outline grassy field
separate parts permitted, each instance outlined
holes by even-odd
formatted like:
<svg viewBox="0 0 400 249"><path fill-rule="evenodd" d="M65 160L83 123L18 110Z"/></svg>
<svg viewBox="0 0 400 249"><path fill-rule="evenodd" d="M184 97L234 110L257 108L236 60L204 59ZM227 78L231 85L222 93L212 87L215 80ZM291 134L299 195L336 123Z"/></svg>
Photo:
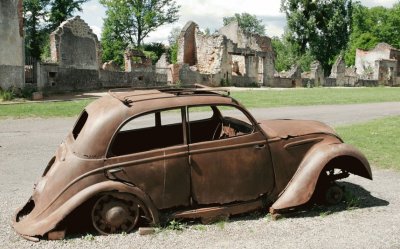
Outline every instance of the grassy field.
<svg viewBox="0 0 400 249"><path fill-rule="evenodd" d="M83 109L87 105L94 100L78 100L76 101L55 102L43 103L24 103L18 104L0 105L0 118L15 118L38 117L66 117L77 116Z"/></svg>
<svg viewBox="0 0 400 249"><path fill-rule="evenodd" d="M383 102L400 101L400 88L388 88L379 87L375 88L319 88L303 89L267 90L261 91L257 90L241 91L232 92L231 95L249 108L262 107L269 107L309 105L344 104ZM78 115L85 106L93 100L78 100L76 101L71 101L51 103L29 103L6 105L0 105L0 118L5 118L9 117L13 118L36 117L65 117Z"/></svg>
<svg viewBox="0 0 400 249"><path fill-rule="evenodd" d="M336 127L336 130L344 140L346 143L353 144L363 152L373 166L377 166L381 168L390 168L400 170L400 155L399 151L400 147L400 116L392 117L380 119L361 124L357 124L348 126Z"/></svg>
<svg viewBox="0 0 400 249"><path fill-rule="evenodd" d="M379 87L375 88L313 88L309 89L305 88L279 90L259 91L250 91L232 92L231 95L243 103L247 107L268 107L291 106L319 105L334 104L344 104L367 103L400 101L400 88L390 88Z"/></svg>

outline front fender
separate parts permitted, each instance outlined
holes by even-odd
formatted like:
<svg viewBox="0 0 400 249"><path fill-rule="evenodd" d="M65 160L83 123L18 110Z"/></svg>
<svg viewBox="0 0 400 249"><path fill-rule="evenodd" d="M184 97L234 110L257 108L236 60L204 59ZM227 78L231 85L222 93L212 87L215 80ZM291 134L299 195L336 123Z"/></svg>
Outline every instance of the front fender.
<svg viewBox="0 0 400 249"><path fill-rule="evenodd" d="M275 212L277 210L283 210L291 207L295 207L304 204L309 201L314 192L318 179L325 166L334 160L339 158L344 159L340 162L347 162L347 164L340 165L339 168L344 169L351 173L367 178L372 180L372 173L368 161L362 153L357 149L353 145L343 144L326 144L317 146L307 153L296 172L286 187L281 193L279 197L271 207L271 212Z"/></svg>
<svg viewBox="0 0 400 249"><path fill-rule="evenodd" d="M13 219L13 227L18 233L24 237L41 237L55 228L59 222L60 222L75 209L98 193L109 191L116 191L130 193L134 195L144 202L149 212L154 224L159 222L158 212L151 200L143 191L136 187L119 182L109 181L98 183L88 187L76 194L52 213L35 217L30 217L29 214L23 219L19 221L19 213L23 208L16 212Z"/></svg>

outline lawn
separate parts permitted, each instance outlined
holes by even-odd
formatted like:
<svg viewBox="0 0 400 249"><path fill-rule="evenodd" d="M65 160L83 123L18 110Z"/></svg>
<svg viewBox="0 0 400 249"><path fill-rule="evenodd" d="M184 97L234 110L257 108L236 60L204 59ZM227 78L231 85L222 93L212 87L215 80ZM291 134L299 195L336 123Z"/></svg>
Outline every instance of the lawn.
<svg viewBox="0 0 400 249"><path fill-rule="evenodd" d="M0 105L0 118L15 118L38 117L66 117L77 116L83 109L86 105L93 101L92 99L90 100L86 100L68 101L60 102L38 103L24 103L18 104Z"/></svg>
<svg viewBox="0 0 400 249"><path fill-rule="evenodd" d="M356 124L347 126L335 127L336 130L346 143L353 144L364 153L372 165L382 168L390 168L400 170L400 155L399 151L400 147L400 116L379 119L360 124Z"/></svg>
<svg viewBox="0 0 400 249"><path fill-rule="evenodd" d="M262 107L269 107L309 105L343 104L364 103L383 102L400 101L400 88L391 88L377 87L375 88L318 88L304 89L306 88L280 90L274 89L259 91L260 90L238 91L231 92L231 95L249 108ZM9 117L13 118L36 117L61 117L74 116L78 115L85 106L93 100L79 100L72 101L49 103L29 103L6 105L0 105L0 118L5 118Z"/></svg>
<svg viewBox="0 0 400 249"><path fill-rule="evenodd" d="M310 89L304 88L277 90L260 91L252 90L248 91L232 92L231 95L249 108L254 107L268 107L291 106L319 105L336 104L374 103L375 102L393 102L400 101L400 88L391 88L378 87L374 88L312 88Z"/></svg>

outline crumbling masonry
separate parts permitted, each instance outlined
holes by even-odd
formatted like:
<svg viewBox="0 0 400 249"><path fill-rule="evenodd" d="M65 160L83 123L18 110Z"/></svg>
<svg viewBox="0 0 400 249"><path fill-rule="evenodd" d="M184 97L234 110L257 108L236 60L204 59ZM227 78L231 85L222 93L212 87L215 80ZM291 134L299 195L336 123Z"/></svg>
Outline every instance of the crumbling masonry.
<svg viewBox="0 0 400 249"><path fill-rule="evenodd" d="M22 7L22 0L1 0L0 3L0 88L5 90L11 88L19 88L24 86L24 47L23 28Z"/></svg>

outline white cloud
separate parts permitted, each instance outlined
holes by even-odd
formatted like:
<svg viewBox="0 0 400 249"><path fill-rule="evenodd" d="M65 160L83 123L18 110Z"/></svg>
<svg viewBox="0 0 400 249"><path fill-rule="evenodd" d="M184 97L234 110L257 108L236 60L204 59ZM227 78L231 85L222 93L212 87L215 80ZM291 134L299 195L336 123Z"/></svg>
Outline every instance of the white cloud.
<svg viewBox="0 0 400 249"><path fill-rule="evenodd" d="M95 33L100 40L101 34L101 28L97 26L93 25L91 25L90 28L92 29L93 33Z"/></svg>
<svg viewBox="0 0 400 249"><path fill-rule="evenodd" d="M399 1L397 0L362 0L361 3L366 6L369 7L379 6L388 7L390 8L391 7L397 2Z"/></svg>
<svg viewBox="0 0 400 249"><path fill-rule="evenodd" d="M147 42L162 42L167 43L167 38L170 32L173 27L183 27L189 21L193 21L197 23L201 29L209 28L212 32L220 28L223 24L223 17L245 12L255 15L262 19L266 27L267 36L280 36L283 32L286 22L284 14L280 12L280 0L249 0L245 1L241 0L217 1L213 0L177 0L177 4L181 5L179 16L180 14L180 18L177 23L162 26L152 33L144 40ZM106 9L96 0L92 0L82 5L83 12L77 14L81 16L92 28L95 33L100 37L102 27ZM399 0L361 0L362 4L369 7L378 6L390 7Z"/></svg>

